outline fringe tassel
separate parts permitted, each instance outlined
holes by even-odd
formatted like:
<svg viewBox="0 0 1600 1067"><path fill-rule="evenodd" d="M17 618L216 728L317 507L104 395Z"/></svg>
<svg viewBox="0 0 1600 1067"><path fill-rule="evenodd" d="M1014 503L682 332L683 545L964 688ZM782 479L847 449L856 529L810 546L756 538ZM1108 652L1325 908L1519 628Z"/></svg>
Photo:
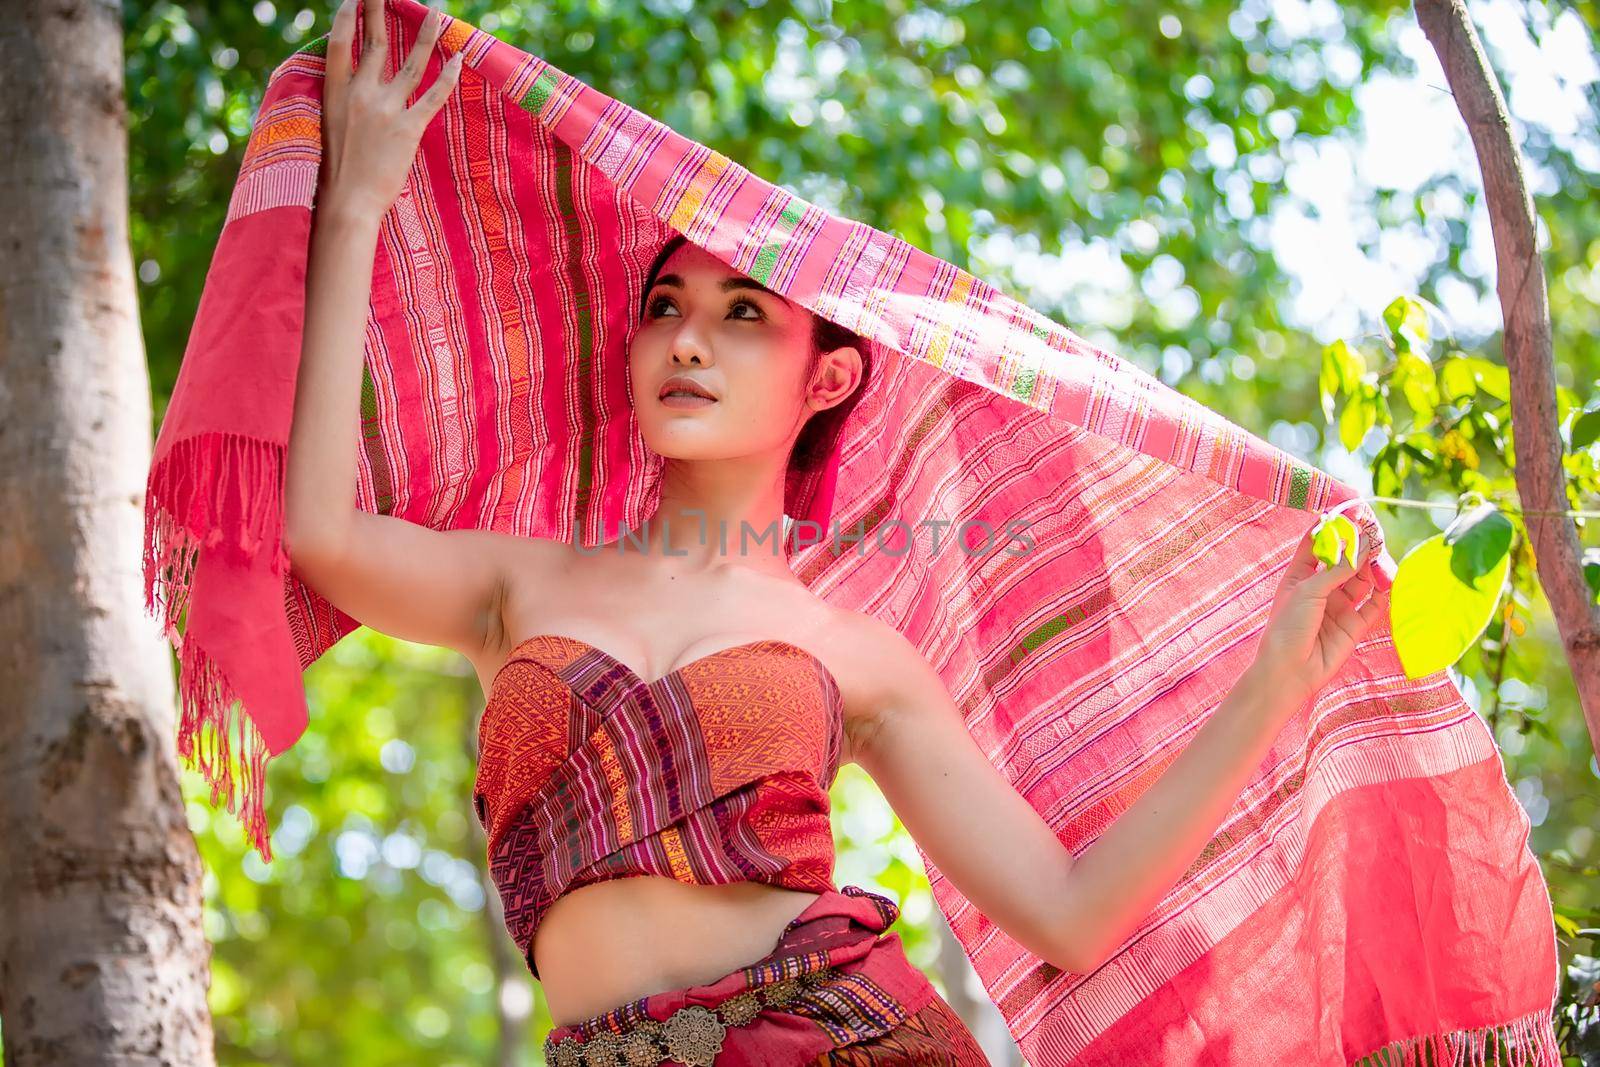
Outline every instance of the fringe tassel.
<svg viewBox="0 0 1600 1067"><path fill-rule="evenodd" d="M226 795L228 812L237 814L265 863L272 860L263 799L267 746L226 680L205 650L179 632L201 551L218 551L238 563L253 563L265 549L272 574L287 575L290 563L282 542L284 447L268 440L226 432L206 432L179 440L149 472L146 489L143 565L146 611L160 620L167 639L180 656L178 753L211 784L213 807Z"/></svg>
<svg viewBox="0 0 1600 1067"><path fill-rule="evenodd" d="M182 655L179 682L181 710L177 749L190 768L198 770L212 788L211 806L215 807L225 794L227 811L237 815L264 863L272 860L264 803L265 767L270 754L266 744L211 658L192 640ZM240 754L235 761L235 743Z"/></svg>
<svg viewBox="0 0 1600 1067"><path fill-rule="evenodd" d="M1352 1067L1561 1067L1562 1056L1553 1028L1553 1008L1546 1008L1509 1022L1447 1033L1423 1035L1393 1042L1354 1061Z"/></svg>
<svg viewBox="0 0 1600 1067"><path fill-rule="evenodd" d="M268 564L275 575L287 574L290 564L283 543L284 447L276 442L227 432L206 432L181 439L149 471L146 488L143 566L146 611L161 620L167 639L175 650L183 649L177 625L185 609L200 549L223 551L226 557L245 563L253 562L264 549L270 553Z"/></svg>

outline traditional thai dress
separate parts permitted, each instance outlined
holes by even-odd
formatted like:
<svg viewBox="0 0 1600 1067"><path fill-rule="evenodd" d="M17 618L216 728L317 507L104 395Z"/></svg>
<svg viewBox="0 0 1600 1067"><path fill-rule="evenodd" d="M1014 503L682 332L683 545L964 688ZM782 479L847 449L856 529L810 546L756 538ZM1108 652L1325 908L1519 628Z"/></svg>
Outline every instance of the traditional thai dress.
<svg viewBox="0 0 1600 1067"><path fill-rule="evenodd" d="M424 525L598 545L640 528L657 509L665 461L640 436L626 358L650 262L680 235L791 302L862 336L874 371L824 465L785 479L794 576L835 609L870 614L902 634L939 674L976 745L1078 857L1165 771L1251 663L1285 565L1320 514L1344 507L1377 560L1377 595L1386 596L1397 565L1360 490L1226 419L1075 329L868 221L843 217L488 31L446 13L422 78L430 85L445 55L462 55L460 82L425 132L405 186L382 220L365 331L354 500L360 509ZM1559 1067L1552 1008L1561 978L1550 896L1493 734L1447 671L1409 677L1386 618L1370 630L1335 677L1291 716L1195 861L1092 973L1066 972L1015 941L929 859L931 893L1027 1059L1037 1067L1286 1063L1341 1067L1365 1055L1482 1061L1504 1046L1522 1063ZM310 720L301 674L358 623L295 576L283 540L284 474L304 325L305 285L321 158L326 35L287 55L268 77L152 462L146 497L145 599L181 656L179 746L269 859L266 762L295 744ZM681 732L724 714L739 732L737 701L692 687L738 666L784 662L776 646L720 655L644 687L595 654L560 667L613 692L570 712L566 735L507 741L547 755L498 772L555 823L500 824L495 857L523 934L557 892L591 878L641 872L824 888L818 784L792 775L827 765L804 744L733 786L732 754ZM429 9L417 0L383 0L386 78L404 61ZM541 640L526 645L502 683L494 718L510 724L532 666L577 646ZM678 758L645 792L627 745ZM579 784L619 800L610 810L572 799Z"/></svg>
<svg viewBox="0 0 1600 1067"><path fill-rule="evenodd" d="M575 1025L559 1027L547 1037L547 1060L559 1067L673 1062L709 1066L849 1063L982 1065L986 1062L976 1042L887 930L898 914L893 902L855 887L835 888L828 792L843 752L842 698L835 677L815 655L783 639L758 640L718 650L648 683L610 654L576 638L549 633L518 643L493 681L479 729L480 756L472 803L488 836L488 859L510 933L534 975L533 940L542 917L560 896L578 887L612 879L653 875L706 886L751 881L818 894L765 957L712 983L651 996Z"/></svg>

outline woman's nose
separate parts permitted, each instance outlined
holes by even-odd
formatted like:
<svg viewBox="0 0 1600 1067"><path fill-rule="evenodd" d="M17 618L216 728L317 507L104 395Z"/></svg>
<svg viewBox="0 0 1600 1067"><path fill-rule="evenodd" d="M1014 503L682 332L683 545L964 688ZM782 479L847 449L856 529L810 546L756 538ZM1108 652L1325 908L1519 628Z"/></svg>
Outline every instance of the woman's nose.
<svg viewBox="0 0 1600 1067"><path fill-rule="evenodd" d="M689 331L682 331L674 338L671 349L671 357L674 365L688 363L703 366L711 362L710 349Z"/></svg>

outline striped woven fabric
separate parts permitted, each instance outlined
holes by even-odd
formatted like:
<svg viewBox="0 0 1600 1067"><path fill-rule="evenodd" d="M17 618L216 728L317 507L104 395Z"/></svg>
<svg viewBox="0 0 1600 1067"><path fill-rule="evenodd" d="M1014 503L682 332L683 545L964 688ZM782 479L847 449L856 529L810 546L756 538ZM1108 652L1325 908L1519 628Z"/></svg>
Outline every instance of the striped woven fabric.
<svg viewBox="0 0 1600 1067"><path fill-rule="evenodd" d="M367 322L357 504L438 528L472 527L593 543L642 526L655 504L661 460L642 445L629 405L624 354L652 254L678 231L761 283L870 339L874 379L847 426L836 486L801 486L791 516L830 515L854 547L821 541L791 557L797 574L831 604L874 613L906 634L939 671L983 750L1075 853L1087 847L1187 743L1249 661L1282 566L1317 513L1343 503L1379 552L1384 585L1395 570L1375 518L1350 486L1289 455L972 275L868 225L831 214L493 35L446 16L440 51L465 53L460 86L427 131L405 188L383 221ZM1026 952L930 868L935 896L1027 1056L1039 1067L1068 1063L1342 1064L1375 1050L1481 1055L1492 1035L1520 1062L1557 1063L1550 1011L1558 977L1550 899L1491 734L1446 673L1405 679L1385 624L1377 625L1337 677L1288 724L1199 859L1107 963L1091 974L1064 973ZM262 793L265 759L291 746L307 725L301 671L357 624L292 576L281 543L283 460L299 352L307 248L318 160L324 37L272 71L235 188L148 479L146 599L181 652L179 742L270 858ZM392 70L409 49L427 9L415 0L386 0ZM932 546L933 521L1026 529L1031 549L966 526L966 551Z"/></svg>
<svg viewBox="0 0 1600 1067"><path fill-rule="evenodd" d="M823 663L801 647L774 639L749 642L699 658L650 683L606 652L568 635L541 634L520 642L494 678L479 727L479 756L472 801L487 838L488 868L499 892L506 929L536 976L532 945L542 916L562 895L586 884L639 874L658 875L694 885L755 881L816 894L833 890L834 849L827 791L837 772L844 738L839 685Z"/></svg>
<svg viewBox="0 0 1600 1067"><path fill-rule="evenodd" d="M545 1062L556 1067L658 1063L657 1058L636 1044L643 1034L672 1030L677 1013L716 1012L726 1024L717 1052L692 1040L667 1041L674 1054L660 1065L713 1064L717 1067L903 1067L910 1064L979 1067L987 1062L975 1039L922 973L907 960L897 933L885 933L899 913L893 902L852 886L820 893L786 928L768 956L710 983L651 995L578 1023L554 1028L545 1040Z"/></svg>

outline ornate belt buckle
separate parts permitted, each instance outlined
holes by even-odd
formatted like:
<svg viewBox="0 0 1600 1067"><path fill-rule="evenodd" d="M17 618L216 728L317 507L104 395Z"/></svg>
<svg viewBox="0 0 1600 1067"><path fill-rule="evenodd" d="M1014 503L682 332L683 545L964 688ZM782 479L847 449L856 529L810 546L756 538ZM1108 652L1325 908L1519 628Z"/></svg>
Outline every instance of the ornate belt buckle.
<svg viewBox="0 0 1600 1067"><path fill-rule="evenodd" d="M702 1006L691 1005L676 1010L665 1022L661 1037L670 1057L689 1067L713 1067L715 1059L722 1049L727 1028L716 1013Z"/></svg>
<svg viewBox="0 0 1600 1067"><path fill-rule="evenodd" d="M624 1067L625 1063L622 1050L622 1042L611 1032L600 1032L582 1044L582 1062L585 1067Z"/></svg>
<svg viewBox="0 0 1600 1067"><path fill-rule="evenodd" d="M621 1034L602 1031L583 1043L569 1037L553 1044L546 1040L546 1060L554 1067L657 1067L667 1058L690 1067L712 1067L723 1048L728 1028L749 1025L766 1008L782 1008L794 1002L805 992L825 985L841 975L832 965L753 988L729 998L714 1010L694 1004L677 1009L664 1023L646 1017Z"/></svg>

